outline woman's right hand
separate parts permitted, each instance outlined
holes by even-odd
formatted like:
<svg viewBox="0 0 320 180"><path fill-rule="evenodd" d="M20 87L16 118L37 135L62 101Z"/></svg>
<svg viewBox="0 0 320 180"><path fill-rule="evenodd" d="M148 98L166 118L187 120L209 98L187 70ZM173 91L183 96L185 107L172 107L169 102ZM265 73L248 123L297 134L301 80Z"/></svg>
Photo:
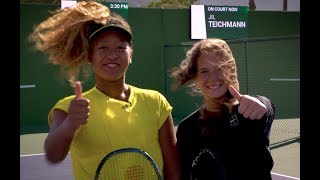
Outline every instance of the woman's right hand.
<svg viewBox="0 0 320 180"><path fill-rule="evenodd" d="M65 123L67 123L67 126L74 129L78 129L80 126L84 125L88 122L89 114L89 104L90 100L82 97L82 86L80 81L76 81L75 84L74 90L75 92L75 98L69 102L71 103L70 104L68 110L68 114L65 120Z"/></svg>

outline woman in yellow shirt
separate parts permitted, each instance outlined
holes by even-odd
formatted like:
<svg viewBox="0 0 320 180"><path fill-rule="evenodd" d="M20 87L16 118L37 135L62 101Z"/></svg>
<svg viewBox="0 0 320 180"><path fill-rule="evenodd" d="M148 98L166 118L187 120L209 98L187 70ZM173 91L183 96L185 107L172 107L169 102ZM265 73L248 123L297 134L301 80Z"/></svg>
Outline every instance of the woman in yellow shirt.
<svg viewBox="0 0 320 180"><path fill-rule="evenodd" d="M93 179L99 163L105 155L115 150L128 147L138 148L147 152L156 162L164 179L180 179L180 168L177 151L173 120L171 115L172 107L163 95L154 90L139 88L126 83L125 78L127 69L132 60L132 32L128 23L120 16L111 12L106 6L95 2L78 2L75 7L60 10L36 27L30 37L37 49L47 54L51 62L68 70L68 77L74 88L74 93L58 101L50 111L48 117L50 129L44 145L46 157L49 162L56 163L64 160L66 156L70 152L75 179ZM87 64L93 68L96 85L86 92L82 92L81 82L77 78L80 66Z"/></svg>

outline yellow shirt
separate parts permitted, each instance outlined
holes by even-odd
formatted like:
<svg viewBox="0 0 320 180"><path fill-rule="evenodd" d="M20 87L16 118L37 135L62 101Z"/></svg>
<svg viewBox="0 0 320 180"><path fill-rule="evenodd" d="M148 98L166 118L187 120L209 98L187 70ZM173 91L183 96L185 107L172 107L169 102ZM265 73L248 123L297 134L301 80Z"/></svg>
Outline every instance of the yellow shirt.
<svg viewBox="0 0 320 180"><path fill-rule="evenodd" d="M77 130L70 148L70 152L75 179L80 180L94 179L96 169L103 157L112 151L123 148L132 147L141 149L145 151L154 159L163 175L163 162L161 150L158 138L158 131L172 110L172 107L163 95L157 91L139 88L129 85L131 91L129 99L129 103L111 98L103 93L95 87L83 93L83 97L90 100L90 113L88 123ZM74 98L74 95L62 99L50 110L48 117L49 126L51 126L52 115L53 109L60 109L67 112L70 101Z"/></svg>

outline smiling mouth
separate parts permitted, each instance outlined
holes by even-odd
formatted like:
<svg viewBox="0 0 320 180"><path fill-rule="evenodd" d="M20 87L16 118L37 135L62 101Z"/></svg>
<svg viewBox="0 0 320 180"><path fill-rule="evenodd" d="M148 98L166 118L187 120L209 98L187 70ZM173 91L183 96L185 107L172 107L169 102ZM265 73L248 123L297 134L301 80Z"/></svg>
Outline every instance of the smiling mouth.
<svg viewBox="0 0 320 180"><path fill-rule="evenodd" d="M219 85L212 85L206 87L209 89L216 89L222 86L220 85L222 84L217 84Z"/></svg>
<svg viewBox="0 0 320 180"><path fill-rule="evenodd" d="M109 64L104 64L104 66L111 67L112 68L120 66L118 65L120 64L112 63L107 63Z"/></svg>

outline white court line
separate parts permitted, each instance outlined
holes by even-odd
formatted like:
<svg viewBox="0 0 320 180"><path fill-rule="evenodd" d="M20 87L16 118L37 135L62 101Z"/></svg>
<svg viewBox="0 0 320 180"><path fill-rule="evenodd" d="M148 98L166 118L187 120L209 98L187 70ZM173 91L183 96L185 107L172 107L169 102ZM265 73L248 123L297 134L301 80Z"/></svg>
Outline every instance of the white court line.
<svg viewBox="0 0 320 180"><path fill-rule="evenodd" d="M42 154L30 154L24 155L20 155L20 157L26 157L33 156L37 156L44 155L44 153L40 153Z"/></svg>
<svg viewBox="0 0 320 180"><path fill-rule="evenodd" d="M35 85L20 85L20 88L35 88Z"/></svg>
<svg viewBox="0 0 320 180"><path fill-rule="evenodd" d="M289 176L281 174L271 172L271 174L275 174L274 175L288 178L295 180L300 180L300 178ZM44 153L39 153L41 154L34 154L20 155L20 157L24 157L37 156L44 155Z"/></svg>
<svg viewBox="0 0 320 180"><path fill-rule="evenodd" d="M20 155L20 157L24 157L37 156L45 155L45 153L41 153L37 154L30 154ZM68 152L68 154L69 154L69 153Z"/></svg>
<svg viewBox="0 0 320 180"><path fill-rule="evenodd" d="M290 178L296 180L300 180L300 178L289 176L281 174L275 173L270 173L278 176L280 176Z"/></svg>
<svg viewBox="0 0 320 180"><path fill-rule="evenodd" d="M270 81L300 81L300 78L295 79L283 78L270 78Z"/></svg>

